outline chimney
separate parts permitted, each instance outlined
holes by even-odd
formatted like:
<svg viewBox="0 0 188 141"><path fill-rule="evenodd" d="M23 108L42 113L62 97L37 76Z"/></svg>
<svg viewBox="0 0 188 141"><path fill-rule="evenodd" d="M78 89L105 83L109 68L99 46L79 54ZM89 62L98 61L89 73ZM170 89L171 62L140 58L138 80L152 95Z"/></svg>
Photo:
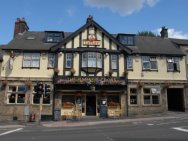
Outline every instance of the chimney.
<svg viewBox="0 0 188 141"><path fill-rule="evenodd" d="M162 38L168 38L168 27L167 29L164 25L161 29L161 32L160 33Z"/></svg>
<svg viewBox="0 0 188 141"><path fill-rule="evenodd" d="M17 18L16 22L15 23L14 36L15 38L15 34L16 35L20 33L22 33L29 30L29 28L25 20L25 18L19 19L21 18Z"/></svg>
<svg viewBox="0 0 188 141"><path fill-rule="evenodd" d="M91 23L93 20L93 16L89 15L87 19L87 23Z"/></svg>

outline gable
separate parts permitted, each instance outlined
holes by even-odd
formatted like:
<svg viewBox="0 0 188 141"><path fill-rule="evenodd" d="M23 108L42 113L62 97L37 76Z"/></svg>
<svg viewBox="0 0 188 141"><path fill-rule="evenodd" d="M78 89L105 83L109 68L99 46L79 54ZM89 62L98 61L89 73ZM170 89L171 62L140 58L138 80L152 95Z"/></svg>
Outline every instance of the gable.
<svg viewBox="0 0 188 141"><path fill-rule="evenodd" d="M131 49L128 48L119 43L116 39L103 28L92 19L90 18L88 18L86 24L84 25L76 31L71 34L67 37L60 43L59 44L52 47L51 50L51 51L55 51L62 50L62 48L79 48L86 47L103 48L109 50L120 50L127 54L129 54L131 53Z"/></svg>

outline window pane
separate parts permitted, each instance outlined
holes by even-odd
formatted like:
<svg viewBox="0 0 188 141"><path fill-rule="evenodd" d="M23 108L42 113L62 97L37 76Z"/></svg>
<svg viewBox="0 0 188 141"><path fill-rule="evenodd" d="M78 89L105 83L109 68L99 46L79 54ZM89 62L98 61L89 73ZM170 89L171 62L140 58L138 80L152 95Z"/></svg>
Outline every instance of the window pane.
<svg viewBox="0 0 188 141"><path fill-rule="evenodd" d="M48 57L48 67L53 68L55 65L55 54L50 53Z"/></svg>
<svg viewBox="0 0 188 141"><path fill-rule="evenodd" d="M117 55L111 55L111 68L113 69L117 69Z"/></svg>
<svg viewBox="0 0 188 141"><path fill-rule="evenodd" d="M127 44L128 42L127 36L120 36L119 39L122 44Z"/></svg>
<svg viewBox="0 0 188 141"><path fill-rule="evenodd" d="M137 96L135 95L131 95L130 98L130 104L137 104Z"/></svg>
<svg viewBox="0 0 188 141"><path fill-rule="evenodd" d="M133 94L137 94L137 89L135 88L130 88L130 93Z"/></svg>
<svg viewBox="0 0 188 141"><path fill-rule="evenodd" d="M159 96L155 95L153 95L152 98L152 104L159 104Z"/></svg>
<svg viewBox="0 0 188 141"><path fill-rule="evenodd" d="M128 39L128 45L133 45L134 44L133 39L134 38L129 36Z"/></svg>
<svg viewBox="0 0 188 141"><path fill-rule="evenodd" d="M71 68L72 66L72 54L71 53L67 53L66 56L66 66L67 68Z"/></svg>
<svg viewBox="0 0 188 141"><path fill-rule="evenodd" d="M33 95L33 104L40 104L40 98L35 95Z"/></svg>
<svg viewBox="0 0 188 141"><path fill-rule="evenodd" d="M167 67L168 71L173 71L175 69L173 67L175 66L173 64L175 63L169 63L171 62L167 63Z"/></svg>
<svg viewBox="0 0 188 141"><path fill-rule="evenodd" d="M26 86L18 86L18 93L22 93L26 91L27 87L26 89Z"/></svg>
<svg viewBox="0 0 188 141"><path fill-rule="evenodd" d="M43 99L43 104L50 104L50 95L46 95L48 96L44 96Z"/></svg>
<svg viewBox="0 0 188 141"><path fill-rule="evenodd" d="M16 94L11 94L7 97L9 97L9 99L8 103L15 103L16 99Z"/></svg>
<svg viewBox="0 0 188 141"><path fill-rule="evenodd" d="M33 60L31 66L32 67L39 67L39 61L37 60L38 61Z"/></svg>
<svg viewBox="0 0 188 141"><path fill-rule="evenodd" d="M127 69L133 69L133 60L132 56L127 56Z"/></svg>
<svg viewBox="0 0 188 141"><path fill-rule="evenodd" d="M8 92L16 92L16 86L9 86L9 88Z"/></svg>
<svg viewBox="0 0 188 141"><path fill-rule="evenodd" d="M154 61L149 62L151 63L151 69L156 70L157 70L157 63L158 62Z"/></svg>
<svg viewBox="0 0 188 141"><path fill-rule="evenodd" d="M17 103L25 103L25 94L18 94L17 101Z"/></svg>
<svg viewBox="0 0 188 141"><path fill-rule="evenodd" d="M150 104L150 96L144 96L144 104Z"/></svg>
<svg viewBox="0 0 188 141"><path fill-rule="evenodd" d="M150 94L150 88L144 88L144 93L146 94Z"/></svg>
<svg viewBox="0 0 188 141"><path fill-rule="evenodd" d="M32 59L36 59L36 60L40 59L40 53L32 53Z"/></svg>

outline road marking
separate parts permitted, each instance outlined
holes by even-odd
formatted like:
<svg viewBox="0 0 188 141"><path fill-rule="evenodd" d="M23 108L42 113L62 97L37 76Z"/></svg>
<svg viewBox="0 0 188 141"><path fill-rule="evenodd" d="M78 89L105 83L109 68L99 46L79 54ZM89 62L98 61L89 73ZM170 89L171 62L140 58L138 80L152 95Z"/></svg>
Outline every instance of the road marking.
<svg viewBox="0 0 188 141"><path fill-rule="evenodd" d="M187 132L188 132L188 129L184 129L180 127L174 127L173 129L180 131Z"/></svg>
<svg viewBox="0 0 188 141"><path fill-rule="evenodd" d="M23 129L24 128L19 128L17 129L8 131L0 134L0 136L6 135L11 133L19 131Z"/></svg>
<svg viewBox="0 0 188 141"><path fill-rule="evenodd" d="M155 124L146 124L149 126L153 126Z"/></svg>

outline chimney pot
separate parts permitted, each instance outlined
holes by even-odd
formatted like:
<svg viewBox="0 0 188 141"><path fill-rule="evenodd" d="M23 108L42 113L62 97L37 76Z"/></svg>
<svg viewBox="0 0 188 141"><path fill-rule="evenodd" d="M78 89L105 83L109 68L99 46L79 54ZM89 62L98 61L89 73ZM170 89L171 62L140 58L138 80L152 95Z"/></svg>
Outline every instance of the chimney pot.
<svg viewBox="0 0 188 141"><path fill-rule="evenodd" d="M168 38L168 27L167 29L164 25L161 29L161 32L160 33L162 38Z"/></svg>

